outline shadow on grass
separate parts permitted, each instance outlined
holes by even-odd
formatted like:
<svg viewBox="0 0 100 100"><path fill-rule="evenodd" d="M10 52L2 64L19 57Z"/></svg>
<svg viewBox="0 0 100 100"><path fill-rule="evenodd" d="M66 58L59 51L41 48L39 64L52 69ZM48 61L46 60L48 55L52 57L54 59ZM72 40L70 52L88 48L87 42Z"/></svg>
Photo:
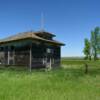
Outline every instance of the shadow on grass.
<svg viewBox="0 0 100 100"><path fill-rule="evenodd" d="M4 73L13 74L17 75L15 74L22 75L20 74L25 75L25 74L28 75L35 74L39 74L44 73L44 75L46 71L44 71L46 70L42 68L40 69L32 69L30 73L30 68L29 67L21 66L0 66L0 73Z"/></svg>
<svg viewBox="0 0 100 100"><path fill-rule="evenodd" d="M24 73L28 74L29 72L27 67L21 67L9 66L0 66L0 75L2 73L15 74L19 74L19 75Z"/></svg>

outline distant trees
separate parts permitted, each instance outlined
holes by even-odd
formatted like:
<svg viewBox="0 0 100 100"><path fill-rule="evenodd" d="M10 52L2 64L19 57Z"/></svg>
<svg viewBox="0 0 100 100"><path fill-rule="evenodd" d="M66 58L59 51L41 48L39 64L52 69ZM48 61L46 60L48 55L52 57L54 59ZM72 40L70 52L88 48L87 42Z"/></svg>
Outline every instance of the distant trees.
<svg viewBox="0 0 100 100"><path fill-rule="evenodd" d="M85 46L83 51L85 55L86 60L87 59L91 59L92 56L94 60L97 60L98 56L97 58L98 54L100 54L100 28L98 27L97 27L93 30L95 31L91 31L91 35L90 40L86 39L84 41Z"/></svg>

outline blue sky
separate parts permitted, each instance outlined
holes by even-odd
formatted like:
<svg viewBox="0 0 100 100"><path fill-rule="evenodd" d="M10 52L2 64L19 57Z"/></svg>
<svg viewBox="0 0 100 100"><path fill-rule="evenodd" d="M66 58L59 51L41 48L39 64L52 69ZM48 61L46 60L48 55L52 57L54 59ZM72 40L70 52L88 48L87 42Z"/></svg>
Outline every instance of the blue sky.
<svg viewBox="0 0 100 100"><path fill-rule="evenodd" d="M0 0L0 38L2 38L21 32L33 30L36 31L40 30L41 26L41 14L43 11L44 15L44 24L45 30L53 33L58 36L55 39L59 40L65 43L67 45L63 47L62 48L62 56L83 56L82 49L83 51L84 43L84 38L88 37L89 39L91 30L93 30L96 26L100 26L100 0Z"/></svg>

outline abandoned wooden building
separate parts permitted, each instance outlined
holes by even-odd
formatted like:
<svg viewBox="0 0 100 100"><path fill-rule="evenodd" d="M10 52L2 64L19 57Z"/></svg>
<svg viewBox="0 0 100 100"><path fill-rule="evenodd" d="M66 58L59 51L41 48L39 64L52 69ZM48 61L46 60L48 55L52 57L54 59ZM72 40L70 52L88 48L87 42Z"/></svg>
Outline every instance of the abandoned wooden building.
<svg viewBox="0 0 100 100"><path fill-rule="evenodd" d="M26 32L20 33L10 37L8 37L4 39L0 40L0 64L9 65L14 65L29 66L29 67L31 71L31 68L38 68L50 66L48 67L55 67L60 65L61 51L61 46L65 45L64 44L60 42L53 40L53 37L55 37L55 35L51 33L43 31L39 31L37 32Z"/></svg>

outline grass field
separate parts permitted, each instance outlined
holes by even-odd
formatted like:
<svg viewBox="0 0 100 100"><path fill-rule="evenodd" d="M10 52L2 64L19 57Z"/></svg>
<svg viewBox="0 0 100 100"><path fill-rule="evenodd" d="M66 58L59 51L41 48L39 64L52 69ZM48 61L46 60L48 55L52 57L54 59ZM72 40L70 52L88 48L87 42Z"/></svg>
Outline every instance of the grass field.
<svg viewBox="0 0 100 100"><path fill-rule="evenodd" d="M46 72L43 70L33 70L32 73L30 73L26 70L20 70L8 68L1 68L0 71L0 100L100 100L100 71L99 62L87 62L90 64L92 63L96 65L94 67L94 65L89 67L89 73L87 74L84 73L84 61L72 61L62 60L62 67L64 68L61 68L47 72Z"/></svg>

